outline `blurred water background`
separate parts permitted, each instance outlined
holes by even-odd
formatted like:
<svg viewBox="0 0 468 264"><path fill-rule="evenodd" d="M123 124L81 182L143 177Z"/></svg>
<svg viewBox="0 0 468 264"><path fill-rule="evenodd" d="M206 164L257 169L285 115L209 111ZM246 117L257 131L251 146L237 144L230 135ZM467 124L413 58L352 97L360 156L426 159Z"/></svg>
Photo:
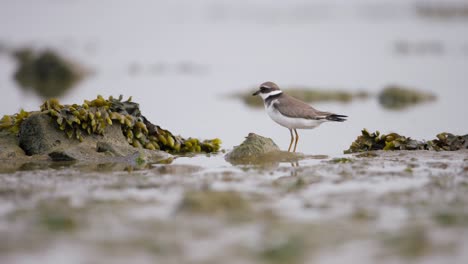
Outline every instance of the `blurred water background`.
<svg viewBox="0 0 468 264"><path fill-rule="evenodd" d="M364 128L385 133L396 132L418 139L433 139L437 133L445 131L462 135L468 133L468 33L468 0L314 0L136 0L0 0L0 114L12 114L23 108L29 111L38 109L44 99L37 92L20 87L14 76L18 66L10 52L25 47L41 50L50 49L83 66L90 74L58 98L63 104L81 103L98 95L133 97L150 121L185 137L220 138L226 150L240 143L250 131L271 138L284 150L289 146L289 132L269 119L263 108L251 108L231 94L249 93L265 80L274 81L282 87L305 87L353 92L368 91L373 97L346 102L313 103L316 108L350 116L346 123L327 123L314 130L301 130L298 151L308 154L327 154L331 157L301 160L300 164L280 163L268 168L233 166L224 161L224 154L180 157L170 164L143 164L141 168L129 168L127 164L35 163L33 158L10 171L0 173L0 263L321 263L442 263L468 263L468 163L466 151L449 152L401 151L338 158ZM398 110L384 109L375 97L386 85L399 85L436 94L437 100Z"/></svg>
<svg viewBox="0 0 468 264"><path fill-rule="evenodd" d="M79 62L89 68L94 73L60 98L62 103L80 103L97 95L131 96L140 104L143 114L149 119L176 134L205 138L219 137L224 141L223 147L228 149L241 142L250 131L272 138L285 150L289 142L289 132L271 121L263 110L250 108L239 100L228 98L229 94L249 91L268 79L284 87L294 85L351 91L363 90L376 94L386 85L397 84L435 93L438 97L437 101L398 111L382 109L376 99L358 100L346 104L334 103L314 104L316 108L349 115L349 121L342 124L325 124L316 130L300 132L299 152L338 155L359 135L362 128L387 132L397 132L419 139L432 139L437 133L445 131L464 135L468 130L468 123L463 120L468 113L468 18L466 10L468 1L412 1L394 0L366 1L362 0L342 1L273 1L181 0L177 1L71 0L66 1L50 0L2 1L0 11L0 42L3 47L32 47L40 49L51 48ZM43 100L32 93L19 89L13 78L16 63L5 51L0 56L0 114L11 114L21 109L36 110Z"/></svg>

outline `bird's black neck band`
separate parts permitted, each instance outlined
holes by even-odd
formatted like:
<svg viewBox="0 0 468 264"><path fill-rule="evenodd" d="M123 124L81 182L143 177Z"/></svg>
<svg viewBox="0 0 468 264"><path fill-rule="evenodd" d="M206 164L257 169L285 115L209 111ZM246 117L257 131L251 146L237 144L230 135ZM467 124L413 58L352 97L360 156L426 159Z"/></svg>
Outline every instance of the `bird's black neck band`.
<svg viewBox="0 0 468 264"><path fill-rule="evenodd" d="M269 106L274 99L276 99L282 95L282 92L272 95L269 96L264 99L266 100L264 100L266 105Z"/></svg>

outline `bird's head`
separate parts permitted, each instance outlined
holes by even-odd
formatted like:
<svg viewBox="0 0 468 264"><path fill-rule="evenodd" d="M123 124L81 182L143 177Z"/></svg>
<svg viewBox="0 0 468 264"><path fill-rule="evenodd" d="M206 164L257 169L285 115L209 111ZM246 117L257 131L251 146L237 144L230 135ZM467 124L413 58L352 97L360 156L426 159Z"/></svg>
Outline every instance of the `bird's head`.
<svg viewBox="0 0 468 264"><path fill-rule="evenodd" d="M279 87L275 83L268 81L269 82L265 82L260 85L259 90L252 94L254 96L259 95L263 98L261 99L265 99L270 96L275 95L282 93L282 92Z"/></svg>

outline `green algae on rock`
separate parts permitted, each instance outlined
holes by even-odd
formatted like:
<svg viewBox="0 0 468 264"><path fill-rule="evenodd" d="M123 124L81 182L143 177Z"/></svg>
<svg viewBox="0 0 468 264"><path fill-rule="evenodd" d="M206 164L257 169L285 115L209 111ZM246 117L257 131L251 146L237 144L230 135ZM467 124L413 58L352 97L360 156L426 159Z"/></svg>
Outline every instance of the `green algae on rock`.
<svg viewBox="0 0 468 264"><path fill-rule="evenodd" d="M382 134L378 131L370 133L365 129L363 129L361 134L351 145L348 150L344 150L344 154L377 150L423 150L446 151L454 151L462 149L468 149L468 134L463 136L459 136L448 133L442 133L438 134L436 139L428 141L420 141L412 139L409 137L403 136L396 133L392 133L387 135Z"/></svg>
<svg viewBox="0 0 468 264"><path fill-rule="evenodd" d="M432 101L436 99L436 96L430 93L426 92L419 91L399 86L392 85L385 88L380 92L378 96L379 102L384 108L391 109L402 109L415 104Z"/></svg>
<svg viewBox="0 0 468 264"><path fill-rule="evenodd" d="M57 99L46 100L38 112L27 112L23 111L13 116L5 116L1 119L0 128L20 136L20 146L33 146L43 142L35 140L35 136L41 135L40 131L33 129L31 125L47 126L47 123L53 123L56 131L62 131L63 136L58 136L57 141L76 140L82 142L86 136L104 136L107 128L117 125L126 139L126 142L136 148L142 148L150 150L160 150L172 153L203 152L215 152L219 150L221 141L216 139L201 141L194 138L185 139L180 136L174 136L171 132L151 123L141 114L137 103L131 102L131 98L123 102L121 95L117 100L110 96L107 100L100 96L91 101L85 100L83 104L61 105ZM46 143L45 149L40 146L36 150L29 151L29 155L41 153L41 149L48 150L56 143L53 142ZM27 121L27 126L21 125ZM43 119L48 119L45 123Z"/></svg>
<svg viewBox="0 0 468 264"><path fill-rule="evenodd" d="M246 158L248 159L253 157L275 151L280 151L279 147L274 143L272 139L260 136L254 133L250 133L246 138L242 144L234 148L235 149L225 156L231 160L238 160Z"/></svg>
<svg viewBox="0 0 468 264"><path fill-rule="evenodd" d="M21 108L20 112L13 115L4 115L0 121L0 130L6 130L16 135L19 133L22 122L29 117L30 113L31 112L27 112L22 109Z"/></svg>
<svg viewBox="0 0 468 264"><path fill-rule="evenodd" d="M241 145L235 147L232 151L225 155L225 159L229 162L234 165L266 165L272 163L284 162L289 161L296 161L301 158L305 158L302 154L282 151L279 148L270 138L263 137L254 133L249 133L245 140L243 141Z"/></svg>
<svg viewBox="0 0 468 264"><path fill-rule="evenodd" d="M463 136L459 136L443 132L445 133L441 133L436 136L437 138L431 141L427 142L427 145L428 143L430 149L439 150L450 151L454 151L462 149L468 149L468 134Z"/></svg>
<svg viewBox="0 0 468 264"><path fill-rule="evenodd" d="M60 129L65 131L69 138L75 137L81 141L83 133L92 134L103 134L105 128L115 122L120 124L124 135L130 145L139 148L144 148L152 150L161 150L174 153L197 152L213 152L218 151L221 143L219 139L201 141L197 139L191 138L185 139L179 136L174 136L171 132L153 124L140 114L139 104L131 102L131 98L123 102L122 96L117 99L110 97L106 101L102 96L98 96L97 99L90 101L85 100L83 105L76 105L61 107L56 100L48 100L40 109L44 111L48 111L51 116L55 118Z"/></svg>
<svg viewBox="0 0 468 264"><path fill-rule="evenodd" d="M83 67L51 50L47 50L39 52L28 48L23 48L13 52L13 56L17 61L19 65L14 75L14 78L23 90L32 90L43 98L58 97L63 94L86 76L87 72Z"/></svg>
<svg viewBox="0 0 468 264"><path fill-rule="evenodd" d="M351 101L354 99L364 99L370 96L369 94L363 91L357 92L350 92L338 90L322 90L318 89L298 88L289 88L282 91L302 101L313 103L311 102L325 102L334 101L346 103ZM263 106L263 101L258 97L250 96L253 94L250 92L248 93L237 94L233 97L240 98L243 100L246 105L253 107L259 107Z"/></svg>

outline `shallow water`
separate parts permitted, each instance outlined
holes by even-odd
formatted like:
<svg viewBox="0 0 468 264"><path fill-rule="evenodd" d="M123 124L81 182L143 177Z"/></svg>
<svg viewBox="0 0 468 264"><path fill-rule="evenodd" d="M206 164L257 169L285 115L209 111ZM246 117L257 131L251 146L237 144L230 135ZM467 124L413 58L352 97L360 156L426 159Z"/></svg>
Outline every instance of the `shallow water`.
<svg viewBox="0 0 468 264"><path fill-rule="evenodd" d="M252 109L226 95L248 90L268 79L284 86L294 85L351 90L366 90L375 94L386 85L395 83L433 92L439 97L437 101L398 111L383 110L374 98L347 104L320 103L317 108L351 116L345 123L323 125L316 130L300 131L299 151L311 155L330 155L301 160L297 163L280 163L267 167L233 166L224 160L223 154L177 158L170 164L151 164L132 169L125 164L29 163L0 172L0 263L103 263L221 263L344 263L350 260L361 263L467 263L468 232L468 154L464 151L447 153L415 152L390 152L367 158L342 154L363 128L404 134L418 139L432 139L439 131L467 134L468 125L462 118L468 114L467 97L468 39L466 18L441 20L418 17L413 7L416 1L287 1L149 1L20 1L5 2L0 10L0 44L15 46L53 47L91 68L94 74L71 90L61 101L72 104L101 95L132 95L148 119L177 134L207 138L220 137L226 150L241 143L250 131L270 137L285 150L289 142L289 132L273 123L262 109ZM13 113L22 107L28 110L37 109L42 100L20 91L11 78L15 65L9 57L0 52L0 113ZM424 51L416 48L422 45L443 47Z"/></svg>
<svg viewBox="0 0 468 264"><path fill-rule="evenodd" d="M362 158L352 156L337 163L328 159L303 161L298 167L282 164L275 168L261 169L253 167L205 166L194 165L194 161L203 161L203 157L176 159L173 164L155 164L148 168L129 171L110 166L105 170L90 170L79 164L11 173L0 173L0 234L3 238L0 244L0 263L31 263L38 260L49 263L79 263L115 261L120 264L130 261L137 263L234 263L301 263L313 261L320 263L342 263L351 255L362 263L373 263L385 255L385 263L398 263L410 261L416 263L462 263L466 262L468 211L467 181L468 161L466 151L452 152L377 152L374 158ZM209 159L222 159L222 154Z"/></svg>

